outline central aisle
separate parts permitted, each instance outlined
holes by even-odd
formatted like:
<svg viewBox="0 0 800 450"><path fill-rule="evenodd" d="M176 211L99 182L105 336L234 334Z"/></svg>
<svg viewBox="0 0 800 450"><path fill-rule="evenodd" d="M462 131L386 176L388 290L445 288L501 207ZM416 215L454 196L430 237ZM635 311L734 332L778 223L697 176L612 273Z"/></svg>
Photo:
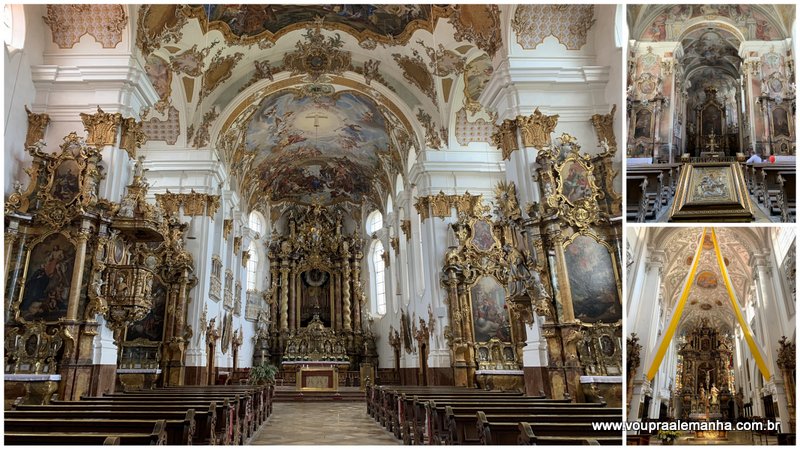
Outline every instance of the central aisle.
<svg viewBox="0 0 800 450"><path fill-rule="evenodd" d="M362 402L275 402L273 406L273 413L266 423L252 439L250 445L398 445L402 443L387 431L366 414L366 405Z"/></svg>

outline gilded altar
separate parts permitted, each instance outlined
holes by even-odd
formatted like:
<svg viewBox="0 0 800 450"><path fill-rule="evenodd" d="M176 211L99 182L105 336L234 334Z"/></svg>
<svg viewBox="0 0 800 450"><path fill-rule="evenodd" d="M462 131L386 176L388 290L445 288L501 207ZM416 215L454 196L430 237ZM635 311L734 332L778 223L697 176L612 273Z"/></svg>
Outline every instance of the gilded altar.
<svg viewBox="0 0 800 450"><path fill-rule="evenodd" d="M702 420L726 419L733 418L731 401L733 397L734 387L733 369L731 365L734 349L732 340L709 325L707 320L703 319L699 325L680 338L678 354L678 368L676 378L676 391L679 397L677 416L685 419Z"/></svg>
<svg viewBox="0 0 800 450"><path fill-rule="evenodd" d="M547 343L548 365L544 389L554 398L572 398L578 401L604 401L621 406L622 389L621 220L621 199L612 186L618 172L612 167L616 152L612 111L609 115L592 117L601 150L597 155L581 154L577 139L565 133L557 139L547 139L537 142L525 141L526 127L537 127L536 122L517 121L516 131L525 145L536 149L536 163L532 166L541 200L520 208L514 183L499 183L496 188L495 217L482 214L460 214L458 223L451 226L459 242L446 253L442 281L447 290L451 324L448 331L454 370L465 374L455 379L470 387L470 377L477 375L481 385L486 365L494 365L498 371L521 369L526 324L538 326ZM492 317L487 296L509 316L509 324L496 327L494 336L483 333L485 317ZM492 338L506 345L492 350ZM498 130L497 145L504 145L499 133L508 131Z"/></svg>
<svg viewBox="0 0 800 450"><path fill-rule="evenodd" d="M71 400L113 389L113 377L104 378L100 383L89 383L96 375L94 342L99 333L100 316L114 333L114 339L120 351L136 339L126 336L132 328L147 326L150 344L169 346L168 358L163 353L147 364L173 366L169 379L176 384L183 383L185 321L188 291L193 283L191 257L182 247L182 232L186 225L167 215L160 206L146 202L148 183L144 176L143 157L136 159L125 194L119 199L101 198L98 186L105 177L102 151L104 146L116 146L119 135L132 156L141 142L135 120L122 118L120 113L107 113L98 108L96 114L80 114L87 134L69 133L58 148L50 149L41 139L48 122L45 115L29 114L29 138L26 149L33 159L27 171L30 181L26 188L17 181L5 204L5 315L6 375L30 380L46 376L46 391L55 390L61 399ZM153 313L159 290L163 290L165 303L152 321L147 318ZM124 366L125 353L119 353L117 361ZM6 387L12 386L16 381L6 381Z"/></svg>
<svg viewBox="0 0 800 450"><path fill-rule="evenodd" d="M265 295L270 311L269 317L274 318L261 338L261 345L267 346L274 363L279 364L308 361L328 361L347 364L354 371L363 363L378 363L374 337L363 319L366 315L366 298L361 281L361 266L363 241L358 231L360 212L348 210L346 205L323 206L318 204L304 205L295 204L281 209L279 223L273 231L269 248L270 268L270 287Z"/></svg>

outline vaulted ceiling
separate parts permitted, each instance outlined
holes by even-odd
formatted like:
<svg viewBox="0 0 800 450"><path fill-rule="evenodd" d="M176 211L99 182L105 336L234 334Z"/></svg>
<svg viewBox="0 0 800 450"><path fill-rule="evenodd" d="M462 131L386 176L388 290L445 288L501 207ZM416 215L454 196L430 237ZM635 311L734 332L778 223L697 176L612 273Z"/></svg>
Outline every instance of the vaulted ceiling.
<svg viewBox="0 0 800 450"><path fill-rule="evenodd" d="M144 5L139 10L136 39L149 76L162 99L155 108L163 114L174 108L187 112L188 140L194 147L214 146L234 177L234 182L252 207L265 200L273 202L368 203L380 209L398 174L405 174L409 151L446 146L448 116L468 102L455 94L456 85L469 79L469 96L477 96L492 71L480 70L465 73L471 60L492 58L502 44L498 6L486 5Z"/></svg>
<svg viewBox="0 0 800 450"><path fill-rule="evenodd" d="M791 36L791 27L794 22L796 12L792 5L745 5L710 4L706 5L629 5L628 10L628 21L631 39L654 42L665 41L679 41L687 31L691 31L705 23L711 22L725 25L733 28L747 40L780 40Z"/></svg>
<svg viewBox="0 0 800 450"><path fill-rule="evenodd" d="M679 326L679 334L693 328L699 324L701 319L707 319L711 325L724 332L732 333L736 326L736 320L716 257L709 231L704 241L697 270L691 284L690 293ZM669 311L673 309L681 294L703 228L666 228L655 235L652 245L656 248L666 250L666 259L662 273L662 295ZM748 298L748 294L753 281L750 274L750 263L754 251L760 251L759 239L755 232L744 228L715 228L722 254L735 292L740 303L744 305Z"/></svg>

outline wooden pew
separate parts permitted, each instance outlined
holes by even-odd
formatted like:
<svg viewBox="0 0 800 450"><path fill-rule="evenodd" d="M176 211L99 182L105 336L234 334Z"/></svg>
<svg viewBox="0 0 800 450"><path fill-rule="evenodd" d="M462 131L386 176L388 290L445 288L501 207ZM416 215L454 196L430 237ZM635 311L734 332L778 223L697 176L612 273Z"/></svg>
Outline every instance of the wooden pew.
<svg viewBox="0 0 800 450"><path fill-rule="evenodd" d="M93 410L112 411L133 411L143 413L150 413L154 416L165 411L185 411L190 408L195 410L197 415L197 411L214 411L213 415L210 415L209 431L209 441L219 444L228 445L232 444L234 434L232 429L235 425L233 419L232 407L227 401L219 402L214 401L202 402L173 401L165 402L147 402L112 400L103 401L54 401L49 405L44 405L50 410L70 411L75 410L89 411ZM27 411L37 408L43 408L39 405L18 405L15 410Z"/></svg>
<svg viewBox="0 0 800 450"><path fill-rule="evenodd" d="M763 204L771 214L779 214L779 209L775 203L777 195L780 190L780 186L777 180L779 172L788 172L786 173L796 172L796 167L794 162L780 162L772 163L767 162L763 163L755 163L752 165L754 170L756 186L755 193L757 201Z"/></svg>
<svg viewBox="0 0 800 450"><path fill-rule="evenodd" d="M166 402L173 402L204 401L228 402L230 406L228 413L229 417L227 421L231 424L226 428L227 432L225 439L228 445L237 445L244 444L246 438L250 437L252 428L250 424L252 420L252 414L248 415L248 411L253 411L248 405L251 401L250 397L237 394L222 393L218 394L211 393L153 394L113 393L98 397L82 397L81 401L91 401L96 402L101 401L146 402L162 404Z"/></svg>
<svg viewBox="0 0 800 450"><path fill-rule="evenodd" d="M646 176L636 176L626 175L626 217L629 222L634 222L641 223L645 221L648 211L648 204L647 189L648 181Z"/></svg>
<svg viewBox="0 0 800 450"><path fill-rule="evenodd" d="M242 396L245 400L240 410L243 426L242 430L243 438L251 437L259 426L263 423L272 411L272 391L266 386L232 385L219 386L213 385L211 386L191 386L160 388L153 390L143 390L127 391L123 394L113 394L117 396L124 396L128 395L169 397L184 396L203 398L213 397L221 395L226 396Z"/></svg>
<svg viewBox="0 0 800 450"><path fill-rule="evenodd" d="M405 386L401 387L381 387L377 389L381 392L377 410L376 420L389 431L394 433L397 438L401 440L403 433L403 426L402 419L405 415L405 405L402 401L401 395L416 395L422 398L426 398L443 394L454 397L458 396L484 398L494 397L505 398L521 398L523 394L512 392L496 392L462 388L426 387Z"/></svg>
<svg viewBox="0 0 800 450"><path fill-rule="evenodd" d="M491 419L505 419L525 414L527 421L538 423L546 423L554 421L558 423L585 423L594 420L602 420L619 421L622 416L621 410L617 408L609 408L597 403L537 404L533 403L525 406L519 405L492 406L470 405L469 407L447 406L445 413L445 430L441 431L433 430L438 433L444 432L445 439L444 443L451 445L468 444L476 444L480 442L480 429L476 429L475 424L476 413L480 411ZM499 420L505 422L509 420Z"/></svg>
<svg viewBox="0 0 800 450"><path fill-rule="evenodd" d="M777 197L777 203L780 210L781 218L781 222L795 222L796 218L796 172L781 171L778 176L779 191Z"/></svg>
<svg viewBox="0 0 800 450"><path fill-rule="evenodd" d="M539 422L529 422L525 414L487 417L482 411L477 411L476 416L480 443L484 445L513 445L522 444L543 445L550 444L546 438L553 438L558 441L569 441L574 440L582 443L614 445L622 445L622 430L594 430L591 421L577 423ZM621 410L617 409L620 413L617 417L617 421L621 418Z"/></svg>
<svg viewBox="0 0 800 450"><path fill-rule="evenodd" d="M188 427L184 441L188 445L208 445L214 443L212 439L213 434L212 425L213 410L196 412L193 408L186 411L179 410L154 412L150 411L110 410L83 409L61 410L54 410L47 405L41 405L38 409L5 411L5 419L33 419L43 421L62 419L88 419L104 421L125 420L160 419L171 421L183 420L187 423Z"/></svg>
<svg viewBox="0 0 800 450"><path fill-rule="evenodd" d="M74 418L38 419L24 418L5 418L4 423L5 432L29 433L43 431L61 433L92 433L117 436L125 434L144 434L152 431L157 423L161 424L166 435L164 445L191 445L194 422L193 413L191 409L183 420L145 419L107 419L103 420Z"/></svg>
<svg viewBox="0 0 800 450"><path fill-rule="evenodd" d="M61 432L39 431L14 431L7 428L4 433L4 445L98 445L115 443L121 445L166 445L167 436L165 420L152 421L153 425L150 432L136 433L117 433L111 434L99 432Z"/></svg>

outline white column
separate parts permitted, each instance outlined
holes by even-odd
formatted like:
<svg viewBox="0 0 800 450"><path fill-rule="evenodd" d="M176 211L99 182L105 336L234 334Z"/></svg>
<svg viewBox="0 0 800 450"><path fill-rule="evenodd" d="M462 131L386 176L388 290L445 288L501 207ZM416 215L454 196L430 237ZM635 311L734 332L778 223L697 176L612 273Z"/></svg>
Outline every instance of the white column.
<svg viewBox="0 0 800 450"><path fill-rule="evenodd" d="M635 315L628 314L628 323L633 325L633 331L639 336L642 347L640 354L641 365L636 371L633 381L633 392L630 405L629 420L635 420L638 416L641 402L650 389L650 382L646 378L647 365L658 338L655 328L657 327L659 310L658 299L661 273L666 257L665 251L650 249L645 265L645 277L642 290L631 295L631 304L639 304Z"/></svg>

